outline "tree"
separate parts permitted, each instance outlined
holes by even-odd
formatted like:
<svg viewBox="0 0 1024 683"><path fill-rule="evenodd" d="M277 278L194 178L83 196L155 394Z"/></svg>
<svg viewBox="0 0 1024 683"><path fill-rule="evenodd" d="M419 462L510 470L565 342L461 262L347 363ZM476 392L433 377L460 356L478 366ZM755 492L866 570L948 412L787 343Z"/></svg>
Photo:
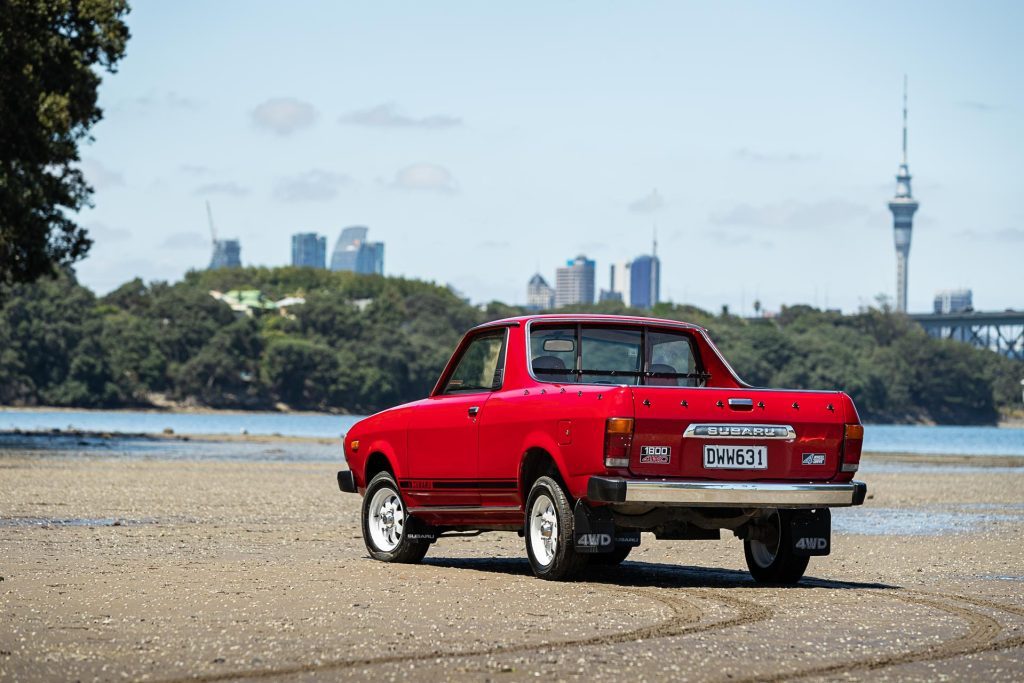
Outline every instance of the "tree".
<svg viewBox="0 0 1024 683"><path fill-rule="evenodd" d="M79 160L78 144L89 137L89 129L103 117L97 102L97 89L101 80L97 67L112 73L124 53L129 31L122 18L128 11L127 0L5 0L0 3L0 211L0 283L31 282L45 275L54 275L57 266L70 264L84 257L92 242L70 214L90 205L92 190L76 165Z"/></svg>

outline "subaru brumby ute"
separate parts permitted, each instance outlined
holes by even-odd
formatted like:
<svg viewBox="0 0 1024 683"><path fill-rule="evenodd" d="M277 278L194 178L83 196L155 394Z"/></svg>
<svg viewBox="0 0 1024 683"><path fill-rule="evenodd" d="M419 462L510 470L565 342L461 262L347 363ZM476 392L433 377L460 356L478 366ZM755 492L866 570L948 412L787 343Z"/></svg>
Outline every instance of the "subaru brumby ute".
<svg viewBox="0 0 1024 683"><path fill-rule="evenodd" d="M340 490L363 495L361 522L366 547L373 558L388 562L419 562L436 539L446 534L498 530L519 532L535 575L547 579L567 579L589 563L617 565L641 542L641 531L670 540L718 539L723 528L742 540L748 569L757 582L792 583L802 578L811 556L829 554L831 547L830 507L860 505L867 486L852 479L861 458L863 427L851 398L842 392L755 389L740 380L700 326L661 319L595 315L535 315L496 321L471 329L460 342L428 398L377 413L355 424L343 440L348 469L337 473Z"/></svg>

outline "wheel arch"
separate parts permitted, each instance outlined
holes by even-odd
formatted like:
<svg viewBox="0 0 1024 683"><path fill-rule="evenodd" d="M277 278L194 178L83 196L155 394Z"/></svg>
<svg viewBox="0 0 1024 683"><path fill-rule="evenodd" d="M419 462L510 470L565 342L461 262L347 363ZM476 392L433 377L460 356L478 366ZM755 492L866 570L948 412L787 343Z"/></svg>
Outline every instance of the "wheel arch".
<svg viewBox="0 0 1024 683"><path fill-rule="evenodd" d="M557 460L546 448L538 446L526 448L521 459L518 476L519 491L524 505L529 494L530 488L536 479L547 474L556 479L563 488L567 490L565 477Z"/></svg>
<svg viewBox="0 0 1024 683"><path fill-rule="evenodd" d="M381 472L387 471L395 478L397 483L398 474L391 460L381 449L372 451L367 458L364 470L364 487L368 486L369 482L377 475Z"/></svg>

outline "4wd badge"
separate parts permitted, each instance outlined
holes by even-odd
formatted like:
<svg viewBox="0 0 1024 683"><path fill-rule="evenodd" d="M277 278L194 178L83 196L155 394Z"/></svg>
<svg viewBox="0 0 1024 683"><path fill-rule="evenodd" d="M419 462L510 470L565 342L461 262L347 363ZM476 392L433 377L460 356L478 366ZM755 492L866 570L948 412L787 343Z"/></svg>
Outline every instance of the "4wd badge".
<svg viewBox="0 0 1024 683"><path fill-rule="evenodd" d="M802 465L824 465L826 461L826 453L802 453Z"/></svg>
<svg viewBox="0 0 1024 683"><path fill-rule="evenodd" d="M671 459L671 447L667 446L641 446L640 453L640 464L669 464Z"/></svg>

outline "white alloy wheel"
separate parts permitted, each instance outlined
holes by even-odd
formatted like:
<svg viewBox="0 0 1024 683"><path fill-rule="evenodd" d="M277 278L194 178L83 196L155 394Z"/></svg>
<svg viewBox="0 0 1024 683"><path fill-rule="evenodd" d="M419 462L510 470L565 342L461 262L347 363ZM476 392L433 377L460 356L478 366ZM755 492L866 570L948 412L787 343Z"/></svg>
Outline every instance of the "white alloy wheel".
<svg viewBox="0 0 1024 683"><path fill-rule="evenodd" d="M781 519L778 511L773 511L771 515L768 519L768 524L775 530L773 543L768 543L758 540L751 540L749 544L752 558L757 565L763 568L769 568L775 561L778 555L780 545L782 541L781 524Z"/></svg>
<svg viewBox="0 0 1024 683"><path fill-rule="evenodd" d="M538 563L543 566L549 566L554 559L558 549L558 519L554 503L548 495L542 494L535 498L530 513L530 539L532 552Z"/></svg>
<svg viewBox="0 0 1024 683"><path fill-rule="evenodd" d="M371 517L368 521L368 526L372 542L380 550L386 552L394 551L401 541L405 522L405 510L397 491L387 486L383 486L374 493L369 506Z"/></svg>

